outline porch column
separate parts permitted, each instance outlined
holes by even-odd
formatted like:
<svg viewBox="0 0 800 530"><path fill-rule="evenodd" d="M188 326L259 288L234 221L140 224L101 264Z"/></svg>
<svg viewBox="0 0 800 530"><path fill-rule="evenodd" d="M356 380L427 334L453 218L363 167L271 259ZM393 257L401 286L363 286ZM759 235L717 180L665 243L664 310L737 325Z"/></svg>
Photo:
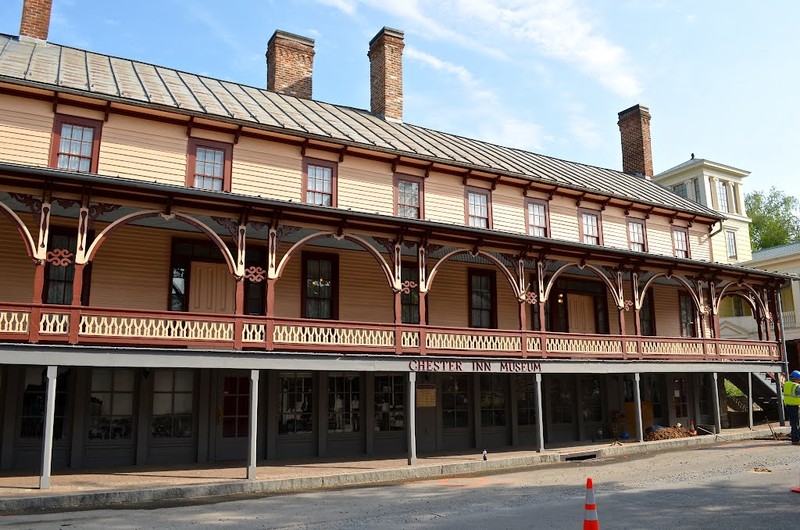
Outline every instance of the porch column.
<svg viewBox="0 0 800 530"><path fill-rule="evenodd" d="M408 408L405 421L406 425L407 444L408 450L408 465L413 465L417 462L416 439L416 372L408 372L407 390L408 398L407 397Z"/></svg>
<svg viewBox="0 0 800 530"><path fill-rule="evenodd" d="M402 291L394 291L394 328L395 326L394 335L394 349L396 354L402 353L403 344L402 343Z"/></svg>
<svg viewBox="0 0 800 530"><path fill-rule="evenodd" d="M641 401L640 382L640 373L634 373L634 389L635 411L635 421L637 441L644 442L644 433L643 428L641 407L642 405Z"/></svg>
<svg viewBox="0 0 800 530"><path fill-rule="evenodd" d="M235 298L234 321L234 349L238 350L242 349L244 324L243 320L244 310L244 277L235 278Z"/></svg>
<svg viewBox="0 0 800 530"><path fill-rule="evenodd" d="M420 355L426 355L427 333L427 301L426 299L427 293L420 290L419 297L419 313L420 317L419 330L419 345Z"/></svg>
<svg viewBox="0 0 800 530"><path fill-rule="evenodd" d="M535 378L536 394L535 392L536 404L537 432L537 452L541 453L545 450L544 443L544 423L543 416L542 393L542 373L536 373Z"/></svg>
<svg viewBox="0 0 800 530"><path fill-rule="evenodd" d="M748 425L750 430L753 430L754 425L753 418L753 408L752 385L752 372L747 372L748 380L748 405L749 421Z"/></svg>
<svg viewBox="0 0 800 530"><path fill-rule="evenodd" d="M713 404L714 404L715 431L716 435L721 433L721 423L720 406L719 395L718 376L717 372L713 372L713 384L714 390L713 394L714 398Z"/></svg>
<svg viewBox="0 0 800 530"><path fill-rule="evenodd" d="M42 446L42 453L41 470L39 486L40 489L49 489L51 482L51 473L53 446L54 424L54 419L57 379L57 366L48 366L46 372L47 383L45 413Z"/></svg>
<svg viewBox="0 0 800 530"><path fill-rule="evenodd" d="M252 480L256 480L257 464L257 449L258 409L259 370L250 370L250 383L249 430L249 451L248 456L247 479Z"/></svg>
<svg viewBox="0 0 800 530"><path fill-rule="evenodd" d="M265 281L265 314L266 318L265 331L265 349L269 351L274 348L274 342L273 342L275 322L274 323L275 287L276 279L272 278L267 278Z"/></svg>

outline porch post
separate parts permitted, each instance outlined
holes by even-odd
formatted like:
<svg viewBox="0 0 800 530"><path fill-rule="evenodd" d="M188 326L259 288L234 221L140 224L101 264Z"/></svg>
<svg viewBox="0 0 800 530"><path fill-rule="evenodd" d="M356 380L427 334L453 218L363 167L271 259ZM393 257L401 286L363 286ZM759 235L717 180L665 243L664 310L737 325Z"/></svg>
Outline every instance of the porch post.
<svg viewBox="0 0 800 530"><path fill-rule="evenodd" d="M408 409L406 413L406 429L408 453L408 465L413 465L417 462L416 439L416 372L408 372L407 392L408 396L407 402L408 404Z"/></svg>
<svg viewBox="0 0 800 530"><path fill-rule="evenodd" d="M54 418L57 382L57 366L48 366L46 372L47 386L42 448L41 472L39 486L40 489L49 489L51 484L51 473L53 446L54 424Z"/></svg>
<svg viewBox="0 0 800 530"><path fill-rule="evenodd" d="M275 289L275 285L276 279L272 278L267 278L265 281L265 313L266 317L265 332L265 349L269 351L274 348L274 329L275 325L274 321Z"/></svg>
<svg viewBox="0 0 800 530"><path fill-rule="evenodd" d="M248 456L247 479L252 480L256 480L257 466L257 449L258 445L257 441L258 417L258 406L259 370L254 369L250 371L250 389L249 432L249 451Z"/></svg>
<svg viewBox="0 0 800 530"><path fill-rule="evenodd" d="M785 426L785 415L783 395L783 388L781 374L780 372L775 374L776 393L778 398L778 417L780 426ZM788 373L784 374L788 377Z"/></svg>
<svg viewBox="0 0 800 530"><path fill-rule="evenodd" d="M235 278L235 293L234 326L234 349L238 350L242 349L244 324L243 320L244 310L244 277Z"/></svg>
<svg viewBox="0 0 800 530"><path fill-rule="evenodd" d="M396 354L402 353L403 344L402 343L402 291L394 291L394 343L394 350Z"/></svg>
<svg viewBox="0 0 800 530"><path fill-rule="evenodd" d="M542 373L535 373L536 393L535 395L536 399L536 407L537 429L537 452L541 453L545 450L544 443L544 430L542 396Z"/></svg>
<svg viewBox="0 0 800 530"><path fill-rule="evenodd" d="M714 402L715 431L717 435L721 433L721 425L720 404L719 395L718 376L718 372L713 372Z"/></svg>
<svg viewBox="0 0 800 530"><path fill-rule="evenodd" d="M749 421L748 425L750 430L753 430L754 425L753 418L753 408L752 385L752 372L747 372L748 380L748 405Z"/></svg>
<svg viewBox="0 0 800 530"><path fill-rule="evenodd" d="M635 410L635 420L637 441L644 442L644 435L642 419L640 383L640 373L634 373L634 388Z"/></svg>

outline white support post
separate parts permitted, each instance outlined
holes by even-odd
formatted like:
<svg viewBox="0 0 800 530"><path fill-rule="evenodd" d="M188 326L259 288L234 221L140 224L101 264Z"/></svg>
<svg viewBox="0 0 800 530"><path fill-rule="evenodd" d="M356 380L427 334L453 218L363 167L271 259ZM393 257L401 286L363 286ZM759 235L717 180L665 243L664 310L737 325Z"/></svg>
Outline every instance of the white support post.
<svg viewBox="0 0 800 530"><path fill-rule="evenodd" d="M39 489L49 489L51 484L51 476L53 445L55 404L56 397L57 377L57 366L48 366L46 372L47 385L46 390L46 399L42 448L42 456L41 471Z"/></svg>
<svg viewBox="0 0 800 530"><path fill-rule="evenodd" d="M748 380L748 402L749 424L749 429L753 430L754 426L753 413L753 398L752 391L753 393L752 386L753 388L752 381L752 372L747 372Z"/></svg>
<svg viewBox="0 0 800 530"><path fill-rule="evenodd" d="M639 442L644 442L644 434L642 416L642 407L640 385L640 373L634 373L634 388L635 410L636 437Z"/></svg>
<svg viewBox="0 0 800 530"><path fill-rule="evenodd" d="M407 397L408 408L406 412L406 421L405 419L408 451L408 465L413 465L417 462L416 439L416 372L408 372L407 390L408 398Z"/></svg>
<svg viewBox="0 0 800 530"><path fill-rule="evenodd" d="M255 480L257 472L257 456L258 404L259 370L251 370L250 377L250 400L249 423L249 446L247 476L247 480Z"/></svg>
<svg viewBox="0 0 800 530"><path fill-rule="evenodd" d="M713 386L714 390L713 394L714 398L715 431L716 435L721 433L721 422L719 392L718 380L718 376L717 372L713 372Z"/></svg>
<svg viewBox="0 0 800 530"><path fill-rule="evenodd" d="M536 373L535 378L536 394L535 392L536 402L537 434L537 452L542 453L544 450L544 430L542 396L542 373Z"/></svg>

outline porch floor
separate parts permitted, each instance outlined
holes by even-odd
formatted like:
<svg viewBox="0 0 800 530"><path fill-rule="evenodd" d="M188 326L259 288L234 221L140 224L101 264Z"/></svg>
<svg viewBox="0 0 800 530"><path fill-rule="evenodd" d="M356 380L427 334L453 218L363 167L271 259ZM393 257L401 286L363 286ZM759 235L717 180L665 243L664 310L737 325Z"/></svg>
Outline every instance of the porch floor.
<svg viewBox="0 0 800 530"><path fill-rule="evenodd" d="M570 460L650 453L739 440L763 438L771 439L773 433L786 434L789 428L763 424L752 429L746 428L724 429L721 434L640 443L628 441L621 443L606 440L595 442L571 442L567 444L551 444L542 454L532 450L510 450L489 452L487 461L483 461L481 451L462 452L443 455L419 457L415 465L409 467L405 456L350 459L319 459L299 461L259 462L256 480L246 480L246 464L242 461L208 464L157 466L140 466L56 471L52 476L50 489L38 490L38 475L0 472L0 514L40 511L121 507L131 508L150 503L198 502L201 498L300 492L316 489L339 488L438 478L460 475L508 472L538 465L567 464ZM775 443L787 443L785 436Z"/></svg>

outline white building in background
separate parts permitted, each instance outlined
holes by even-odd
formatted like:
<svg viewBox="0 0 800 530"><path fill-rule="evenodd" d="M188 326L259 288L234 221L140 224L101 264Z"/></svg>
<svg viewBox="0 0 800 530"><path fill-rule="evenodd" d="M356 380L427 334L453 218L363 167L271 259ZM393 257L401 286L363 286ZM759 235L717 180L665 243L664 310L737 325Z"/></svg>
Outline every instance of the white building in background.
<svg viewBox="0 0 800 530"><path fill-rule="evenodd" d="M696 159L693 154L691 159L672 168L654 176L653 180L682 197L687 198L718 212L727 217L721 223L713 228L711 260L722 263L739 264L751 259L751 247L749 235L749 226L751 221L746 215L742 188L744 179L749 175L748 171L704 159Z"/></svg>

